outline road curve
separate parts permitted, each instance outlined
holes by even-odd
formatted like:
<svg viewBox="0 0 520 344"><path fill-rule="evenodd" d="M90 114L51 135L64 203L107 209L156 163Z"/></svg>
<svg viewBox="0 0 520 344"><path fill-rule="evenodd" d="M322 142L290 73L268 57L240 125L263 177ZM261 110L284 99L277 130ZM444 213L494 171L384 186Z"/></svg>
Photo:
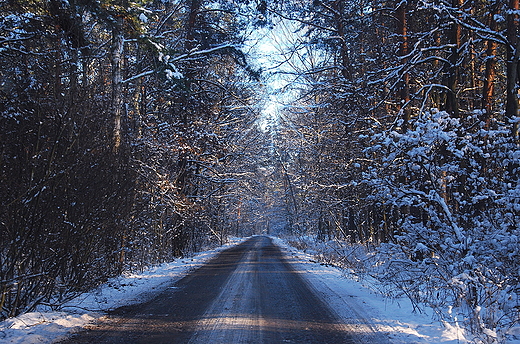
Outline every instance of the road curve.
<svg viewBox="0 0 520 344"><path fill-rule="evenodd" d="M211 261L188 275L147 303L120 308L112 313L108 320L76 335L62 344L105 343L146 344L173 343L205 344L216 343L357 343L366 342L367 333L361 341L348 325L342 323L339 319L317 295L301 275L284 256L280 249L268 237L255 236L236 246L222 252Z"/></svg>

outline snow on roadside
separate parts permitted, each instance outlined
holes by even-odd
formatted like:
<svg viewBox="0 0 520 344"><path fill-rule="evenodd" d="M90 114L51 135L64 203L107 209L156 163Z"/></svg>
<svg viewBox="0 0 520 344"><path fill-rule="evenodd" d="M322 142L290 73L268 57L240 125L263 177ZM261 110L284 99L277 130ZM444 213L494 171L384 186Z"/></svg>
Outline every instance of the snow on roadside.
<svg viewBox="0 0 520 344"><path fill-rule="evenodd" d="M372 323L367 325L377 332L386 334L392 343L409 344L453 344L476 343L470 335L466 334L463 328L446 323L444 324L434 319L433 310L426 308L420 313L416 311L408 298L390 299L377 292L377 282L367 279L360 281L355 279L355 275L348 275L345 270L339 268L318 263L312 255L292 247L284 240L272 237L275 243L286 251L287 255L295 262L297 268L338 314L345 322L352 322L353 318L358 315ZM510 340L506 344L520 344L520 340Z"/></svg>
<svg viewBox="0 0 520 344"><path fill-rule="evenodd" d="M344 270L333 266L326 266L315 261L313 256L296 249L280 239L273 238L276 244L283 248L296 264L298 269L344 321L352 322L356 316L364 317L372 324L359 324L371 327L377 332L386 334L391 342L406 344L423 344L432 343L453 344L472 343L464 335L462 329L454 327L443 327L442 324L432 319L432 314L414 312L411 302L405 298L394 300L389 300L377 292L369 281L358 281L348 278Z"/></svg>
<svg viewBox="0 0 520 344"><path fill-rule="evenodd" d="M51 343L65 339L68 335L77 331L83 327L103 317L105 312L122 306L144 302L158 292L167 288L176 281L180 279L190 271L200 266L223 250L239 243L243 239L233 239L227 244L216 249L199 253L193 257L178 260L153 267L141 273L128 273L112 279L90 292L82 294L65 304L57 311L50 310L48 307L40 306L33 312L28 313L0 322L0 343L21 344L40 344Z"/></svg>
<svg viewBox="0 0 520 344"><path fill-rule="evenodd" d="M0 344L37 344L51 343L64 339L70 334L103 317L106 311L127 305L146 301L157 292L164 290L191 270L200 266L224 249L237 244L244 239L235 239L228 244L213 250L200 253L193 257L159 265L142 273L128 274L112 279L92 292L83 294L62 306L59 311L52 311L40 306L36 311L0 322ZM375 331L386 334L392 343L409 344L455 344L472 343L472 339L465 337L463 329L447 324L443 325L433 319L432 313L415 313L410 302L407 298L389 300L376 291L373 284L369 280L357 281L347 277L344 270L335 267L322 265L314 261L312 256L290 246L281 239L273 238L274 242L287 252L302 273L338 314L347 321L353 321L352 317L358 315L368 320ZM512 340L507 344L520 344L520 340Z"/></svg>

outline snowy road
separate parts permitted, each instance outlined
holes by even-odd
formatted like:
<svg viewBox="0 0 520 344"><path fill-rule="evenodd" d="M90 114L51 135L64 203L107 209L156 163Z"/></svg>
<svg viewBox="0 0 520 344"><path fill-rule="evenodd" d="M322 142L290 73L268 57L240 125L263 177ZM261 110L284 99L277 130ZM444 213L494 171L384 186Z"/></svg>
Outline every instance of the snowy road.
<svg viewBox="0 0 520 344"><path fill-rule="evenodd" d="M214 259L185 277L147 303L121 308L115 311L110 319L70 339L66 344L93 343L301 343L387 343L387 337L372 331L370 326L365 326L366 321L356 312L351 313L351 319L345 319L329 308L320 295L297 269L297 265L266 237L252 237L241 244L224 251ZM360 309L356 304L352 309Z"/></svg>

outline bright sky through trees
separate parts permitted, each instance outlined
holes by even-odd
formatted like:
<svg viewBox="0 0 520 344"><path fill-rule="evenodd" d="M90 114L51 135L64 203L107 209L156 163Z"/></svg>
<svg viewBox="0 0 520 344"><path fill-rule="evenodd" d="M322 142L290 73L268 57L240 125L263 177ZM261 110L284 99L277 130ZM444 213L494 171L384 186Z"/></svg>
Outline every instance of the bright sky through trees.
<svg viewBox="0 0 520 344"><path fill-rule="evenodd" d="M261 95L263 91L263 99L259 103L260 111L261 115L259 121L260 128L264 131L269 130L269 126L278 126L283 109L293 102L297 94L294 87L298 78L297 74L298 66L302 61L297 59L298 55L294 50L298 37L297 27L291 22L286 20L278 19L271 26L267 26L253 31L250 38L246 43L249 47L249 54L254 64L264 72L263 90L259 90Z"/></svg>
<svg viewBox="0 0 520 344"><path fill-rule="evenodd" d="M0 320L20 314L40 303L50 304L95 287L127 269L141 269L180 257L213 243L223 244L228 236L246 236L268 232L338 245L325 260L365 272L388 286L390 294L409 295L413 303L431 306L439 320L478 333L484 344L497 343L520 318L520 244L520 124L518 91L520 87L520 1L402 0L229 1L14 0L2 2L0 28L0 306ZM368 248L372 258L351 259L350 247Z"/></svg>

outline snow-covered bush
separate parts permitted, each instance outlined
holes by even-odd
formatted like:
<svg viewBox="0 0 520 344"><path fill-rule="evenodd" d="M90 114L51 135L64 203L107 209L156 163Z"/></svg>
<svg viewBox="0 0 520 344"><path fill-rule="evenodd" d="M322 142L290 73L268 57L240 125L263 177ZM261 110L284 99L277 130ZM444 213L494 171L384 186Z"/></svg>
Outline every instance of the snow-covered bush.
<svg viewBox="0 0 520 344"><path fill-rule="evenodd" d="M510 129L493 122L491 128L478 120L478 113L463 120L451 117L448 113L432 110L417 117L406 132L387 131L374 137L374 145L366 150L366 155L383 157L369 169L364 176L364 183L374 188L371 198L401 215L393 218L399 229L394 235L393 242L382 245L376 261L383 280L398 287L415 302L431 305L443 321L463 321L468 328L479 334L483 342L494 342L500 339L510 326L519 321L520 307L520 148L513 140Z"/></svg>

